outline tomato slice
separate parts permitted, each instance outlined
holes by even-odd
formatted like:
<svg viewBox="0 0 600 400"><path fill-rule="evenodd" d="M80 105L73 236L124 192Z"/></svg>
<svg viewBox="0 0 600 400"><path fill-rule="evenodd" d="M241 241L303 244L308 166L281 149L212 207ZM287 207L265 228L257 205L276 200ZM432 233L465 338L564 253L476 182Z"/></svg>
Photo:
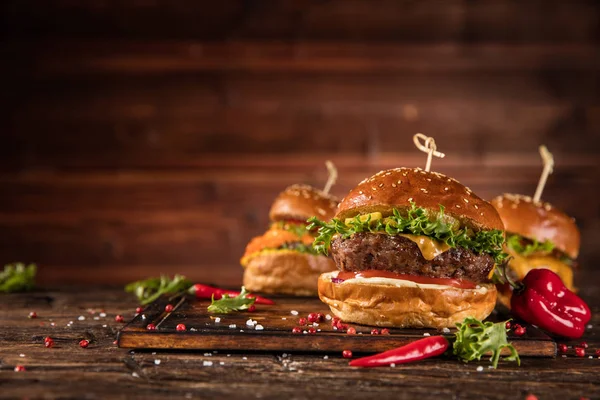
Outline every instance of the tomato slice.
<svg viewBox="0 0 600 400"><path fill-rule="evenodd" d="M449 286L464 289L476 289L476 284L468 280L464 280L448 278L435 278L423 276L411 275L395 273L390 271L372 270L366 270L358 272L339 271L336 282L338 282L354 278L371 278L375 277L396 279L410 281L422 284L432 284Z"/></svg>

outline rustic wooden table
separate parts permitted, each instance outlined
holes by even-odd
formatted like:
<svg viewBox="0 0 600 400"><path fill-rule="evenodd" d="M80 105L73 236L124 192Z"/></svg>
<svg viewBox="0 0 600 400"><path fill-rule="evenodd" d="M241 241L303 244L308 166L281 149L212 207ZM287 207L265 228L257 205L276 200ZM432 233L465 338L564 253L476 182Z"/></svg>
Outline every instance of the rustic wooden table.
<svg viewBox="0 0 600 400"><path fill-rule="evenodd" d="M207 353L132 351L117 348L114 342L118 331L125 324L114 321L117 313L131 319L136 307L135 299L118 288L91 287L83 289L66 288L0 296L0 398L162 398L171 396L181 398L234 398L249 397L272 398L398 398L523 399L531 393L542 399L561 399L600 398L600 358L593 353L600 348L600 316L597 301L592 303L594 317L584 339L589 345L586 356L582 358L575 357L571 348L567 356L554 359L525 358L521 366L502 364L498 370L487 369L487 362L464 364L452 360L436 359L394 368L360 369L350 368L340 354L318 355L311 354ZM45 348L43 343L46 336L52 336L56 342L54 348ZM91 345L85 350L78 345L81 339L91 339ZM16 365L25 365L26 371L14 372ZM37 312L37 318L27 318L31 311Z"/></svg>

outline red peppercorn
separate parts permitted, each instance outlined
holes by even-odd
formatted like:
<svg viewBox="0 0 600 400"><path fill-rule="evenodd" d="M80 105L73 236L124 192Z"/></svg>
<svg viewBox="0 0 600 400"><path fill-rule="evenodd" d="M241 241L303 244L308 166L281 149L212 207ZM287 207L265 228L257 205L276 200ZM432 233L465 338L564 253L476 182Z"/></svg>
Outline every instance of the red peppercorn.
<svg viewBox="0 0 600 400"><path fill-rule="evenodd" d="M28 318L33 319L37 318L37 313L34 311L33 311L29 313Z"/></svg>
<svg viewBox="0 0 600 400"><path fill-rule="evenodd" d="M317 322L321 322L325 320L325 315L321 313L317 313Z"/></svg>
<svg viewBox="0 0 600 400"><path fill-rule="evenodd" d="M26 371L25 367L22 365L18 365L14 367L14 371L17 372L22 372Z"/></svg>
<svg viewBox="0 0 600 400"><path fill-rule="evenodd" d="M530 394L526 396L525 400L538 400L538 397L532 394Z"/></svg>
<svg viewBox="0 0 600 400"><path fill-rule="evenodd" d="M49 337L48 337L44 339L44 344L46 348L52 348L54 345L54 340Z"/></svg>
<svg viewBox="0 0 600 400"><path fill-rule="evenodd" d="M256 310L256 306L253 304L249 306L248 311L249 312L255 312Z"/></svg>
<svg viewBox="0 0 600 400"><path fill-rule="evenodd" d="M116 340L112 342L114 343L112 344L117 345L118 343L118 341Z"/></svg>
<svg viewBox="0 0 600 400"><path fill-rule="evenodd" d="M336 327L337 328L338 324L339 326L340 320L340 319L336 317L333 317L332 320L331 325L332 323L332 327Z"/></svg>
<svg viewBox="0 0 600 400"><path fill-rule="evenodd" d="M588 342L582 342L580 343L580 347L581 347L585 349L587 349L589 347L587 343Z"/></svg>
<svg viewBox="0 0 600 400"><path fill-rule="evenodd" d="M510 321L506 321L505 328L508 329L506 330L511 329L511 325L512 325Z"/></svg>
<svg viewBox="0 0 600 400"><path fill-rule="evenodd" d="M299 325L303 326L307 324L307 319L303 317L301 317L300 319L299 317L298 323Z"/></svg>
<svg viewBox="0 0 600 400"><path fill-rule="evenodd" d="M89 341L85 339L84 339L79 342L79 346L83 348L87 348L89 345Z"/></svg>
<svg viewBox="0 0 600 400"><path fill-rule="evenodd" d="M352 358L352 351L350 350L343 350L342 354L343 358Z"/></svg>
<svg viewBox="0 0 600 400"><path fill-rule="evenodd" d="M183 324L179 324L176 326L176 330L179 331L186 331L186 326Z"/></svg>
<svg viewBox="0 0 600 400"><path fill-rule="evenodd" d="M165 307L165 312L169 313L173 311L173 305L169 304L168 303Z"/></svg>
<svg viewBox="0 0 600 400"><path fill-rule="evenodd" d="M523 336L526 332L526 328L521 326L517 324L516 326L515 324L514 334L517 336Z"/></svg>
<svg viewBox="0 0 600 400"><path fill-rule="evenodd" d="M311 328L308 329L308 333L311 334L316 334L317 330L316 332L316 329L311 327Z"/></svg>
<svg viewBox="0 0 600 400"><path fill-rule="evenodd" d="M567 353L568 347L566 344L559 344L558 347L559 352L562 353Z"/></svg>
<svg viewBox="0 0 600 400"><path fill-rule="evenodd" d="M302 331L303 330L299 327L295 327L292 329L292 333L295 334L300 334Z"/></svg>
<svg viewBox="0 0 600 400"><path fill-rule="evenodd" d="M383 328L380 333L382 334L380 335L389 335L390 333L389 329L387 328Z"/></svg>
<svg viewBox="0 0 600 400"><path fill-rule="evenodd" d="M376 329L374 329L371 331L371 335L378 335L381 333Z"/></svg>
<svg viewBox="0 0 600 400"><path fill-rule="evenodd" d="M357 333L355 328L353 327L349 327L346 332L348 334L352 335Z"/></svg>
<svg viewBox="0 0 600 400"><path fill-rule="evenodd" d="M599 357L600 357L600 349L596 350L595 355Z"/></svg>
<svg viewBox="0 0 600 400"><path fill-rule="evenodd" d="M153 324L151 323L147 325L146 329L149 330L156 330L156 326Z"/></svg>
<svg viewBox="0 0 600 400"><path fill-rule="evenodd" d="M575 353L577 357L584 357L585 355L585 349L581 347L575 347Z"/></svg>
<svg viewBox="0 0 600 400"><path fill-rule="evenodd" d="M123 323L124 321L124 317L121 315L116 315L115 317L115 321L119 323Z"/></svg>
<svg viewBox="0 0 600 400"><path fill-rule="evenodd" d="M311 313L309 314L308 315L308 321L312 323L320 322L320 316L322 316L322 314L315 313Z"/></svg>
<svg viewBox="0 0 600 400"><path fill-rule="evenodd" d="M135 311L137 315L138 314L139 314L143 312L143 308L141 307L137 307Z"/></svg>
<svg viewBox="0 0 600 400"><path fill-rule="evenodd" d="M53 340L52 338L48 336L49 337L46 337L44 338L44 342L50 341L54 341Z"/></svg>

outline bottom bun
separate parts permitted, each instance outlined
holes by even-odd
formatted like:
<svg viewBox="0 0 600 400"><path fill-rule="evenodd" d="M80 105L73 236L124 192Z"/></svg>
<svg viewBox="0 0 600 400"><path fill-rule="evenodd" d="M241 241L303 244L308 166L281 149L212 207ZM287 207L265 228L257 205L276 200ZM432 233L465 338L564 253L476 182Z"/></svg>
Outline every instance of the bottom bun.
<svg viewBox="0 0 600 400"><path fill-rule="evenodd" d="M317 295L317 278L323 273L335 270L336 266L332 259L319 255L314 255L291 250L281 250L259 255L251 259L245 267L243 282L245 287L250 291L299 295Z"/></svg>
<svg viewBox="0 0 600 400"><path fill-rule="evenodd" d="M369 282L369 279L352 279L339 283L333 283L331 279L336 273L330 273L319 276L318 287L320 299L329 306L334 315L344 321L367 325L404 328L435 328L439 329L454 327L468 316L482 320L489 316L496 303L497 290L493 284L480 284L478 289L461 289L448 286L414 284L410 282L397 280L397 284L381 280Z"/></svg>

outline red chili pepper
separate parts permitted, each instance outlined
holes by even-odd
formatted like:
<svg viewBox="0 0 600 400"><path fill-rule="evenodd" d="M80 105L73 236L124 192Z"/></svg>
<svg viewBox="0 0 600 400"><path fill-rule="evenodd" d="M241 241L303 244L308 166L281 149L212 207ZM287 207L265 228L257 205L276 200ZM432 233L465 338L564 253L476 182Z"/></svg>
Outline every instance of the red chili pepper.
<svg viewBox="0 0 600 400"><path fill-rule="evenodd" d="M198 299L211 299L214 294L215 301L219 299L225 294L234 297L239 295L241 293L239 291L227 290L206 285L202 284L195 284L189 289L189 293L194 295ZM273 305L276 303L271 300L263 297L251 294L246 297L256 299L255 304Z"/></svg>
<svg viewBox="0 0 600 400"><path fill-rule="evenodd" d="M348 365L358 367L369 367L388 366L392 364L409 363L407 362L417 361L441 355L449 348L449 341L443 336L431 336L413 342L401 347L371 356L361 358L351 361Z"/></svg>
<svg viewBox="0 0 600 400"><path fill-rule="evenodd" d="M513 313L523 320L554 334L570 338L578 338L583 335L586 323L591 319L591 313L589 307L582 299L568 289L557 274L547 269L531 269L522 281L522 287L515 289L511 299L511 308Z"/></svg>

